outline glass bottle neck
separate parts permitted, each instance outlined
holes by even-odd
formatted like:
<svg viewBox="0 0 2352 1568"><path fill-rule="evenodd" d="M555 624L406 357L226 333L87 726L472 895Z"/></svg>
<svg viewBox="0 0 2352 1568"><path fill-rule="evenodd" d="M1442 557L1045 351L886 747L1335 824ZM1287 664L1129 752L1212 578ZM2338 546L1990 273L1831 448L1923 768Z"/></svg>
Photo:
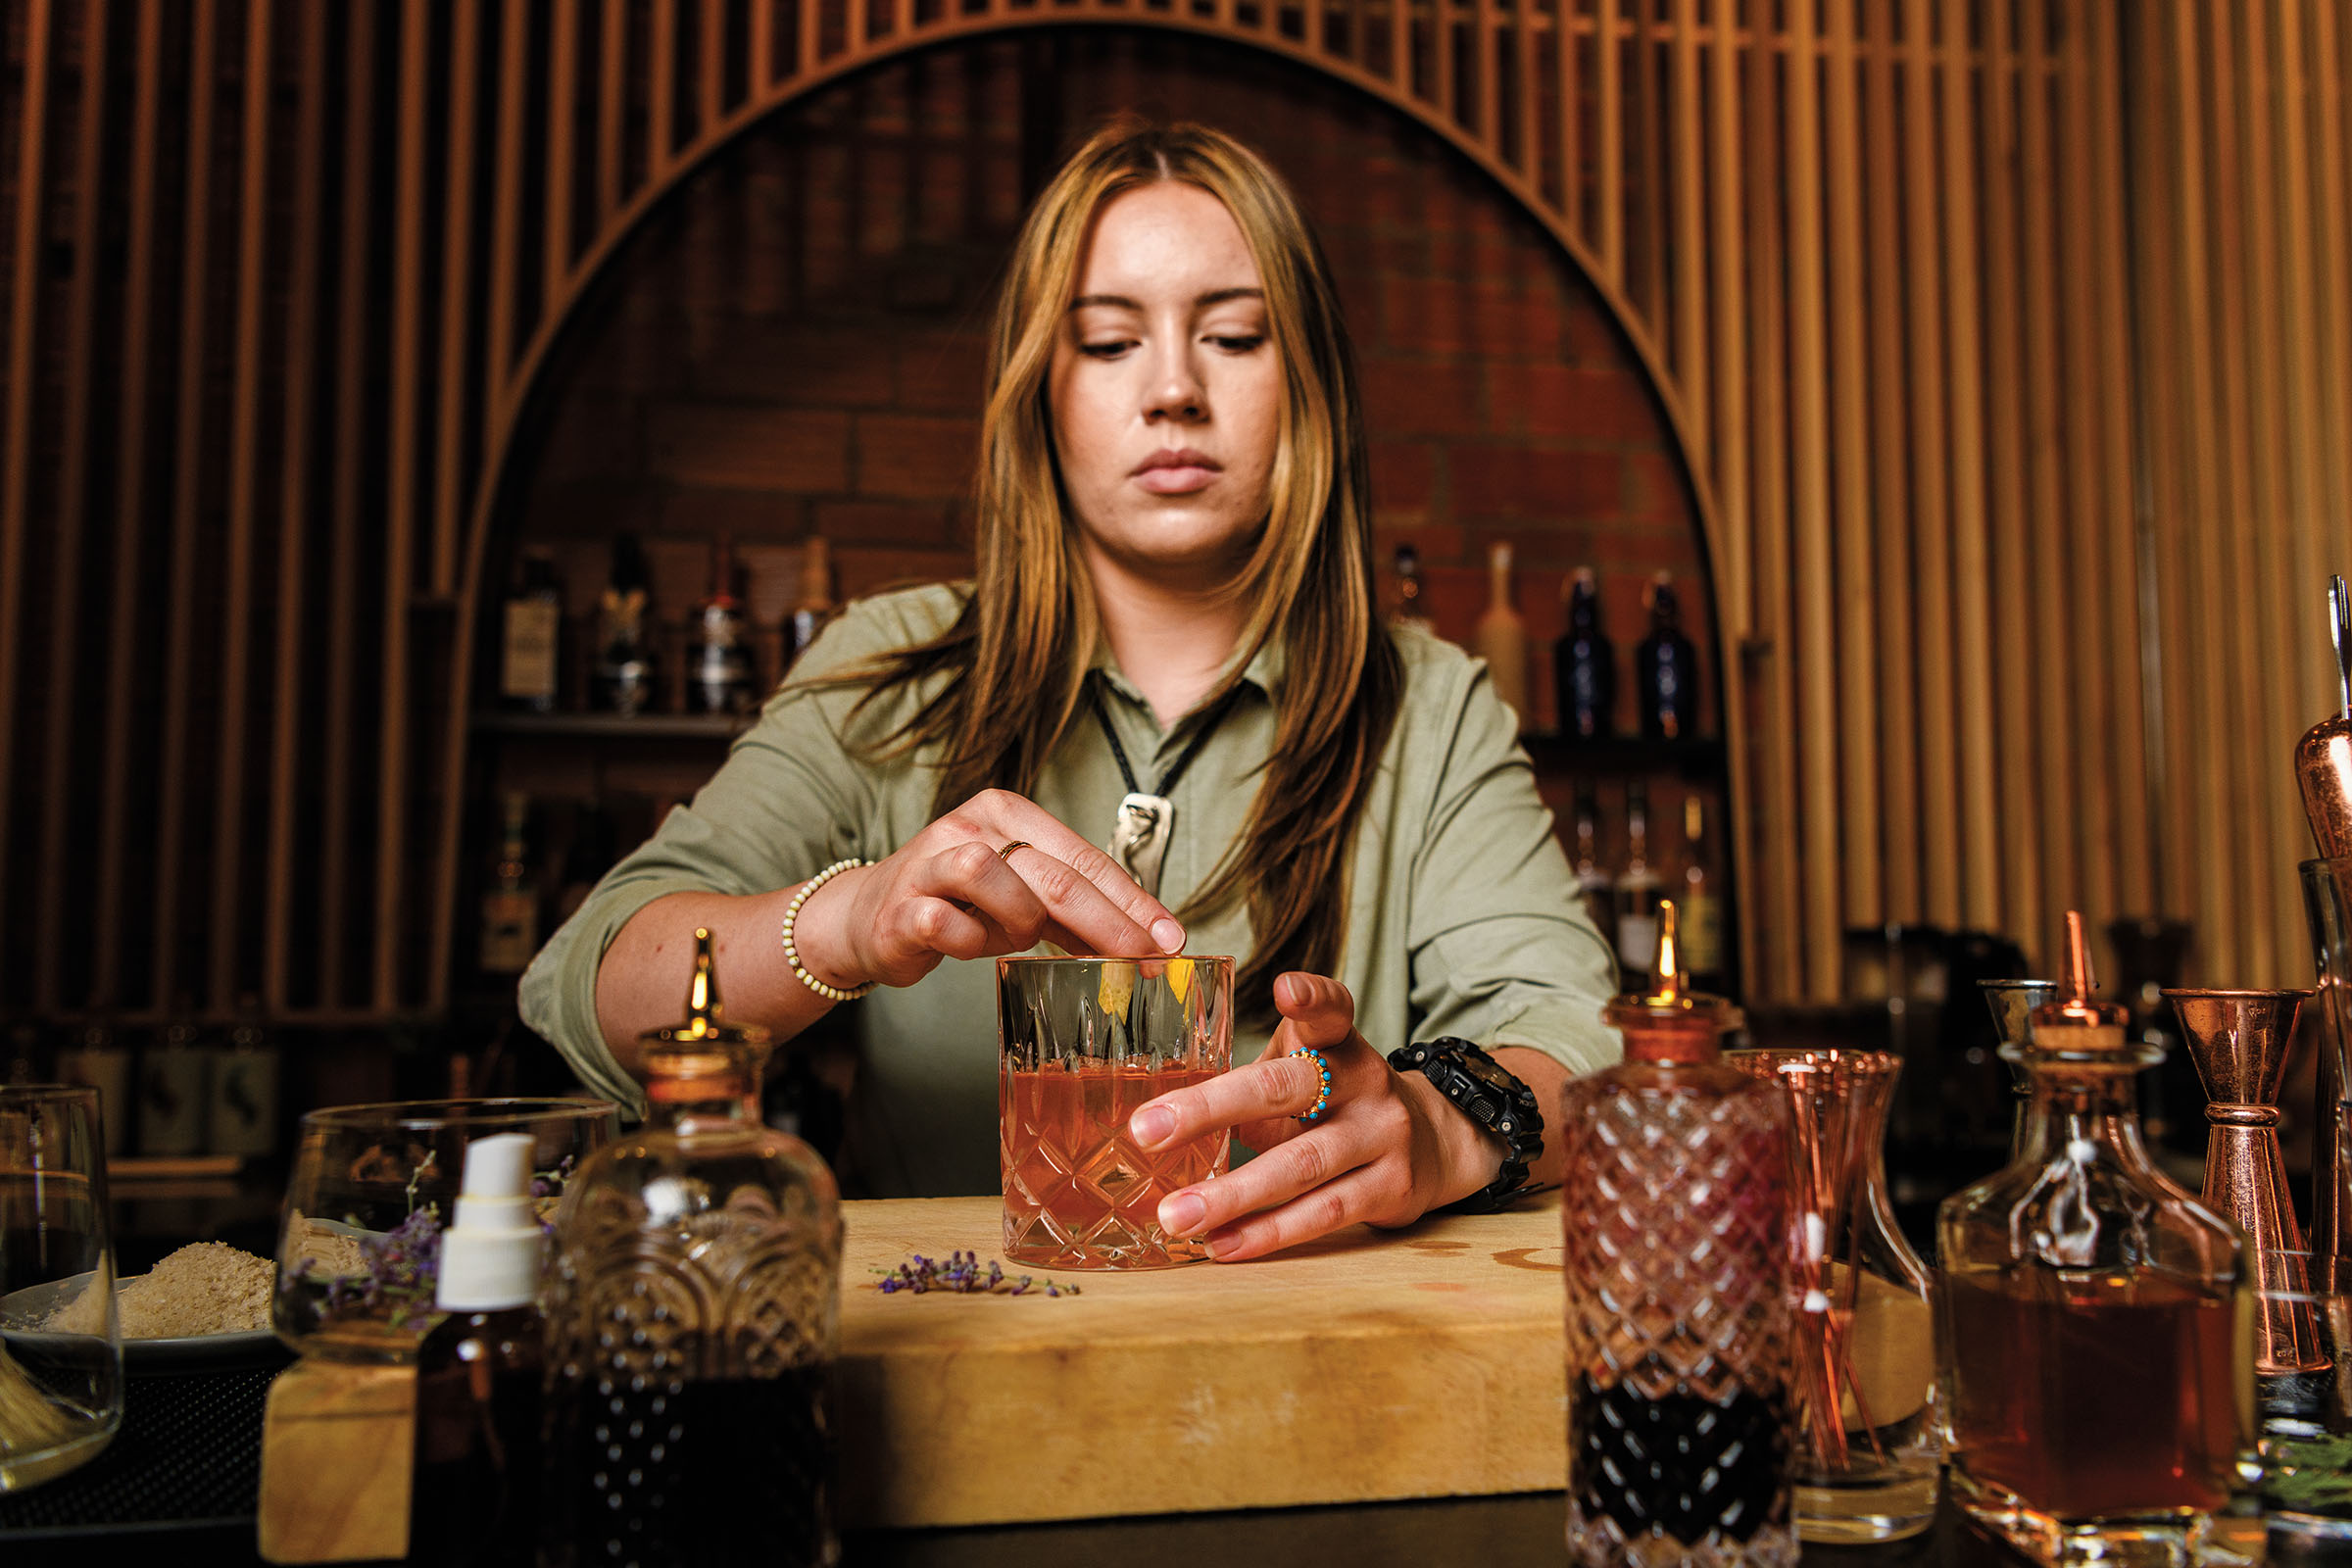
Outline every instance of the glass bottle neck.
<svg viewBox="0 0 2352 1568"><path fill-rule="evenodd" d="M647 1126L675 1131L715 1130L717 1124L757 1124L760 1120L757 1080L752 1074L744 1073L674 1077L655 1076L647 1085L648 1102Z"/></svg>
<svg viewBox="0 0 2352 1568"><path fill-rule="evenodd" d="M2111 1150L2135 1167L2151 1164L2142 1140L2134 1082L2137 1065L2119 1063L2112 1066L2053 1068L2029 1064L2023 1129L2016 1155L2020 1161L2040 1163L2087 1145Z"/></svg>

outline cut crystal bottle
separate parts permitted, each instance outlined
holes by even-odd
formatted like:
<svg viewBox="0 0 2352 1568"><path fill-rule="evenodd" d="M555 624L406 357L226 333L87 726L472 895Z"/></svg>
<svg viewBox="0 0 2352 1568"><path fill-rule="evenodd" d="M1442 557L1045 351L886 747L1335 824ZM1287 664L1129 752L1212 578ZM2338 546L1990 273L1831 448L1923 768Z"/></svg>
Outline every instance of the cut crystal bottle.
<svg viewBox="0 0 2352 1568"><path fill-rule="evenodd" d="M1567 1538L1572 1561L1590 1568L1778 1568L1797 1562L1791 1493L1793 1443L1787 1202L1789 1116L1786 1095L1721 1061L1718 1037L1740 1019L1729 1002L1685 991L1677 952L1675 906L1661 904L1654 979L1647 993L1619 996L1603 1014L1625 1036L1624 1061L1572 1082L1562 1096L1564 1260L1569 1428Z"/></svg>
<svg viewBox="0 0 2352 1568"><path fill-rule="evenodd" d="M2017 1158L2005 1169L1946 1200L1938 1213L1937 1353L1952 1435L1952 1494L1971 1515L2031 1556L2051 1564L2175 1565L2213 1560L2212 1515L2230 1501L2238 1454L2251 1436L2251 1364L2238 1336L2246 1264L2239 1233L2160 1173L2143 1145L2132 1077L2154 1059L2151 1048L2128 1032L2128 1008L2097 1003L2080 915L2069 911L2065 998L2035 1008L2019 1059L2031 1078L2032 1098Z"/></svg>
<svg viewBox="0 0 2352 1568"><path fill-rule="evenodd" d="M757 1111L764 1033L724 1024L707 931L697 931L697 965L687 1022L644 1037L650 1113L643 1127L591 1155L568 1186L559 1213L548 1315L550 1548L543 1561L568 1564L830 1565L839 1559L830 1507L833 1441L829 1385L837 1348L841 1225L836 1184L821 1159L802 1141L763 1126Z"/></svg>

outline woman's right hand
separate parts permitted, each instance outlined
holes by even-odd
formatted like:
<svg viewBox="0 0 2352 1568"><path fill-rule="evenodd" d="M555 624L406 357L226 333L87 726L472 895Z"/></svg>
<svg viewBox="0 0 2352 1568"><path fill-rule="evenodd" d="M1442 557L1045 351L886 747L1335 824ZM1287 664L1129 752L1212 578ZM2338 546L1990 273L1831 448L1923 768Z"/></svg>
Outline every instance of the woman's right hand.
<svg viewBox="0 0 2352 1568"><path fill-rule="evenodd" d="M1134 882L1113 858L1025 798L1005 790L988 790L935 820L882 862L841 873L809 897L795 922L795 946L802 962L816 978L846 989L871 981L890 986L912 985L948 956L966 959L1019 953L1049 939L1071 953L1139 957L1181 951L1186 933L1165 907Z"/></svg>

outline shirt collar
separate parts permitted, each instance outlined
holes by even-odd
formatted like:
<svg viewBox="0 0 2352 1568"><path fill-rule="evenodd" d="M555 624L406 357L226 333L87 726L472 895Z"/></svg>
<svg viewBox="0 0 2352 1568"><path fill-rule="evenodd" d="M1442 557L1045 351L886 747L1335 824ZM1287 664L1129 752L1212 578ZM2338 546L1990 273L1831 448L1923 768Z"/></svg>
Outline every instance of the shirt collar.
<svg viewBox="0 0 2352 1568"><path fill-rule="evenodd" d="M1276 690L1287 669L1287 658L1278 637L1271 634L1240 671L1240 681L1256 688L1270 703L1274 700ZM1150 711L1150 704L1120 668L1105 640L1099 637L1090 667L1100 673L1107 686L1126 700ZM1200 713L1214 696L1205 696L1168 727L1171 733ZM1208 689L1212 695L1224 687L1234 662L1230 658Z"/></svg>

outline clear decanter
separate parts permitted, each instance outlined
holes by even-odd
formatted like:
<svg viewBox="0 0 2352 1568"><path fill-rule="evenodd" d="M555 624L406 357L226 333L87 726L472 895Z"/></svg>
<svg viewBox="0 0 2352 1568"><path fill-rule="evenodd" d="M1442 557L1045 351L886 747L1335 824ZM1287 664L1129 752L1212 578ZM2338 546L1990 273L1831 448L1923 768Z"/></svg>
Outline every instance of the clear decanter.
<svg viewBox="0 0 2352 1568"><path fill-rule="evenodd" d="M2163 1565L2229 1559L2212 1541L2212 1516L2230 1501L2238 1452L2251 1439L2251 1362L2238 1336L2246 1264L2238 1233L2157 1170L2143 1145L2132 1076L2157 1059L2157 1050L2128 1033L2128 1009L2097 1003L2080 914L2070 911L2064 999L2036 1007L2018 1056L2033 1090L2017 1154L2008 1167L1946 1200L1938 1211L1937 1352L1952 1434L1952 1494L1979 1521L2040 1562Z"/></svg>
<svg viewBox="0 0 2352 1568"><path fill-rule="evenodd" d="M1740 1021L1730 1003L1683 990L1674 904L1663 903L1652 989L1616 998L1603 1014L1625 1037L1624 1061L1570 1083L1562 1098L1564 1256L1569 1431L1567 1538L1572 1561L1590 1568L1782 1568L1798 1560L1791 1498L1794 1428L1787 1200L1789 1120L1787 1096L1720 1059L1719 1036Z"/></svg>
<svg viewBox="0 0 2352 1568"><path fill-rule="evenodd" d="M830 1565L839 1559L830 1502L834 1457L830 1383L837 1348L841 1224L836 1183L821 1159L802 1141L764 1126L759 1116L759 1063L765 1033L724 1025L708 931L700 931L688 1021L644 1037L650 1113L643 1127L595 1152L570 1182L559 1213L547 1326L551 1563L567 1564Z"/></svg>

